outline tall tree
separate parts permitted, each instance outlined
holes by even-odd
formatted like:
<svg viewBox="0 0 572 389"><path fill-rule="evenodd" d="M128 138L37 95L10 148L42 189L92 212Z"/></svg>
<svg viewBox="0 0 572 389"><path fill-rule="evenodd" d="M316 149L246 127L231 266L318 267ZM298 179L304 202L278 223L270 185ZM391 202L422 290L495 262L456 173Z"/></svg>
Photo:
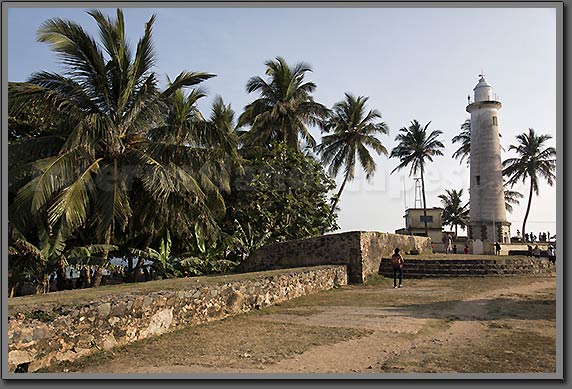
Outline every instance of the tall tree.
<svg viewBox="0 0 572 389"><path fill-rule="evenodd" d="M451 190L445 190L446 193L438 196L441 200L444 207L443 214L443 224L447 225L454 226L455 230L455 238L458 234L458 226L460 226L464 229L469 223L469 203L462 204L463 189L457 190L453 189Z"/></svg>
<svg viewBox="0 0 572 389"><path fill-rule="evenodd" d="M250 225L248 233L250 241L271 243L314 236L337 228L336 215L330 213L328 192L335 188L335 181L329 176L320 162L309 156L288 147L283 142L278 142L268 149L262 147L241 149L245 159L245 174L233 176L232 189L226 198L227 210L225 217L226 232L230 234L240 232L236 222L243 227Z"/></svg>
<svg viewBox="0 0 572 389"><path fill-rule="evenodd" d="M367 111L365 106L369 98L362 96L356 97L346 92L345 99L336 103L333 107L331 113L322 126L323 130L331 134L322 137L322 143L316 147L324 164L329 167L330 174L335 177L343 166L344 172L344 179L340 188L331 205L331 214L334 212L347 182L354 180L357 161L366 174L368 182L375 173L376 164L368 149L372 149L379 155L387 155L388 151L377 137L382 134L387 134L389 129L386 123L379 121L381 114L377 109Z"/></svg>
<svg viewBox="0 0 572 389"><path fill-rule="evenodd" d="M267 80L257 76L250 79L247 83L246 89L248 93L259 92L260 97L246 106L237 123L241 127L249 124L250 128L243 136L243 142L249 145L268 146L275 141L283 142L295 150L300 150L299 136L309 145L314 147L316 143L309 131L307 126L318 125L328 112L326 107L315 101L312 95L316 88L316 84L305 80L305 74L312 71L311 66L303 62L298 63L291 68L281 56L274 60L270 60L265 63Z"/></svg>
<svg viewBox="0 0 572 389"><path fill-rule="evenodd" d="M420 173L422 185L422 190L425 233L428 237L428 232L424 175L427 162L432 162L434 156L441 156L444 145L438 138L442 131L438 130L434 130L428 134L427 129L431 122L429 122L423 127L417 120L413 120L410 126L401 128L398 135L395 139L399 144L391 150L390 158L399 158L400 163L392 172L392 173L405 167L411 165L410 176Z"/></svg>
<svg viewBox="0 0 572 389"><path fill-rule="evenodd" d="M507 185L513 186L520 181L524 183L530 179L530 187L527 207L522 227L522 237L525 237L525 227L530 211L533 194L539 195L539 184L542 178L551 186L554 185L555 180L556 156L556 151L554 147L546 146L546 142L553 137L547 134L536 134L535 129L529 128L528 133L523 133L517 136L517 145L511 145L508 149L516 152L517 157L508 159L503 162L503 175L508 178Z"/></svg>
<svg viewBox="0 0 572 389"><path fill-rule="evenodd" d="M10 83L9 91L14 113L33 102L46 114L66 118L64 127L59 128L60 146L52 156L36 160L25 166L33 178L18 189L10 213L12 222L20 225L35 220L29 216L44 218L50 230L67 231L68 235L82 229L93 229L98 242L107 246L114 243L132 219L136 198L150 209L166 212L177 202L186 205L196 219L209 219L208 198L209 187L198 180L195 174L209 156L206 151L191 144L180 144L172 133L153 139L150 130L159 127L172 132L173 126L163 126L169 99L177 96L181 88L195 85L214 76L208 73L183 71L165 90L160 91L152 68L156 60L151 38L155 15L149 19L133 53L126 37L123 13L118 9L114 19L97 10L88 12L95 20L99 28L99 43L78 24L57 18L51 19L42 24L38 32L39 41L49 44L60 58L66 70L63 75L45 72L33 74L26 83ZM21 142L12 151L21 153L31 146L30 142ZM36 147L44 143L53 144L53 139L40 137L33 140ZM101 279L102 270L99 266L92 284L97 287ZM106 250L102 255L104 264L109 254ZM140 223L139 228L145 230L145 225Z"/></svg>

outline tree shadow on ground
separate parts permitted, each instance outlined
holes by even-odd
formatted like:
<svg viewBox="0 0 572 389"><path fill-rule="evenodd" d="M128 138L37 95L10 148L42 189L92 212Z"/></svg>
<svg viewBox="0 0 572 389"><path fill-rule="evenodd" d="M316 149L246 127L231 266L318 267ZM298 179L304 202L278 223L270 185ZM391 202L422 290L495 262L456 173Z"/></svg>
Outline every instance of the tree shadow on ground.
<svg viewBox="0 0 572 389"><path fill-rule="evenodd" d="M499 298L497 299L484 299L464 301L460 300L428 303L429 304L415 304L405 305L393 308L391 310L401 315L417 318L448 319L466 321L486 321L510 319L517 320L556 320L556 301L546 299L525 301L516 299Z"/></svg>

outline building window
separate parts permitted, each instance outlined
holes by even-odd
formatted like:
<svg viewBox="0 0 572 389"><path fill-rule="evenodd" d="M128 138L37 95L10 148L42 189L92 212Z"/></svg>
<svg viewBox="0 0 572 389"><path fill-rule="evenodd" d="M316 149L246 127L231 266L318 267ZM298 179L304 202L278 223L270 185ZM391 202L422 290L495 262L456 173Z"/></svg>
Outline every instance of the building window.
<svg viewBox="0 0 572 389"><path fill-rule="evenodd" d="M432 215L428 215L427 218L427 223L432 223L433 221L433 217ZM421 215L420 218L420 222L424 223L425 219L424 215Z"/></svg>
<svg viewBox="0 0 572 389"><path fill-rule="evenodd" d="M496 125L494 126L498 125L497 118L498 117L494 116L493 115L492 120L493 125Z"/></svg>
<svg viewBox="0 0 572 389"><path fill-rule="evenodd" d="M480 176L476 176L476 181L477 185L480 185Z"/></svg>

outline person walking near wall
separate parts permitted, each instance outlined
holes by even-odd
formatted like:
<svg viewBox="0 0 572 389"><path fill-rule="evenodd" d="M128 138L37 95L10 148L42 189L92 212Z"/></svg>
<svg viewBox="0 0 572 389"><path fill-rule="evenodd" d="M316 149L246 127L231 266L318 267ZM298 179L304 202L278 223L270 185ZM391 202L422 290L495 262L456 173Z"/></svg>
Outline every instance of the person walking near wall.
<svg viewBox="0 0 572 389"><path fill-rule="evenodd" d="M554 264L555 264L556 256L555 250L554 246L550 245L549 245L547 250L548 260Z"/></svg>
<svg viewBox="0 0 572 389"><path fill-rule="evenodd" d="M540 250L538 245L536 245L533 251L533 254L536 259L540 259Z"/></svg>
<svg viewBox="0 0 572 389"><path fill-rule="evenodd" d="M501 253L501 246L499 242L496 242L495 245L495 253L496 255L500 255Z"/></svg>
<svg viewBox="0 0 572 389"><path fill-rule="evenodd" d="M401 288L402 286L402 276L403 278L402 272L404 261L403 257L398 253L400 252L399 248L395 248L394 253L392 256L391 261L393 270L394 282L394 288ZM399 284L397 284L397 275L399 275Z"/></svg>

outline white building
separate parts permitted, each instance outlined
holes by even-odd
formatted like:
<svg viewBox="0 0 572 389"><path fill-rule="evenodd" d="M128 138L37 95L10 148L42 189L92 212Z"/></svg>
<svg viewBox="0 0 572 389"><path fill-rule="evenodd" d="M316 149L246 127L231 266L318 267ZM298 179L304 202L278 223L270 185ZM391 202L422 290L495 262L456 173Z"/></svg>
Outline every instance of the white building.
<svg viewBox="0 0 572 389"><path fill-rule="evenodd" d="M498 111L502 106L497 97L493 94L491 86L481 74L478 84L474 89L474 100L465 108L471 115L470 176L470 215L469 238L485 241L499 241L506 243L510 243L510 224L506 218L502 169L501 148L499 138L499 128Z"/></svg>

